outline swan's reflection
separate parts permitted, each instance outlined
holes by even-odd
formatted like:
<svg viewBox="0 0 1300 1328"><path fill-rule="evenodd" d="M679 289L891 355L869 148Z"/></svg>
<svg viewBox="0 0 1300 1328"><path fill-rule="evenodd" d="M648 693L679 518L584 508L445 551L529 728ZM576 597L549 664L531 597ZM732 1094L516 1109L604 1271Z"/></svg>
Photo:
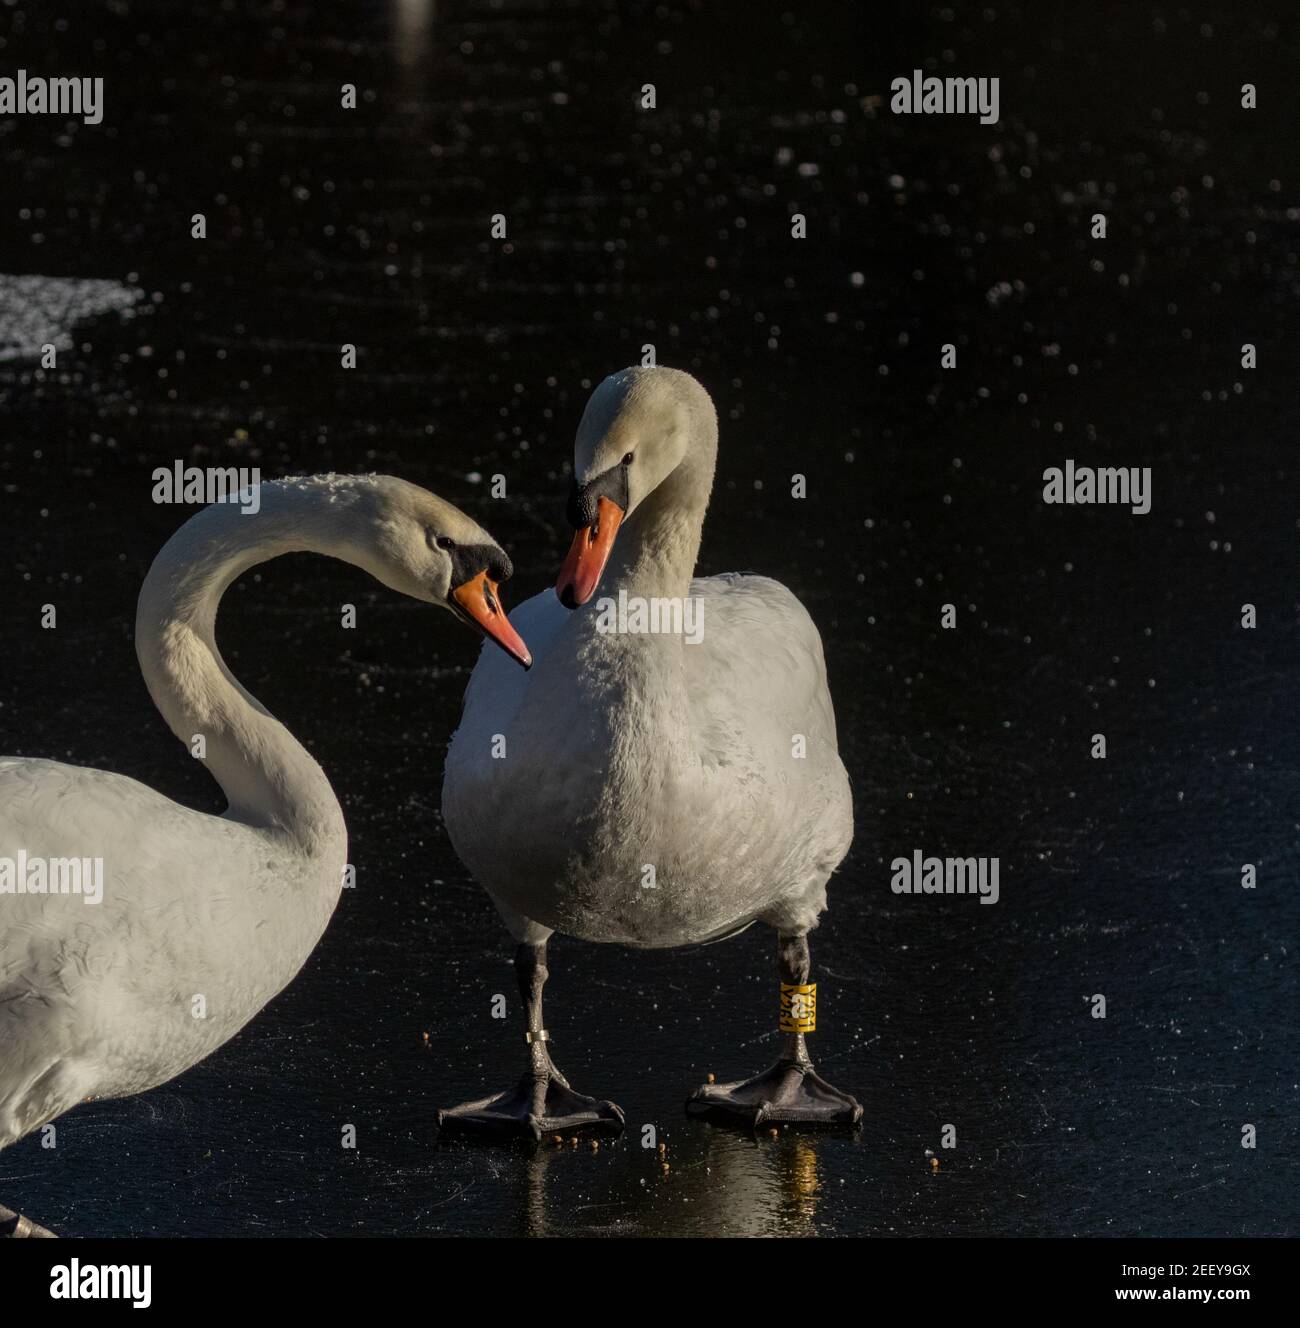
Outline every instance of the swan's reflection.
<svg viewBox="0 0 1300 1328"><path fill-rule="evenodd" d="M793 1209L802 1224L806 1225L811 1233L822 1187L816 1147L811 1140L799 1135L792 1142L789 1172L790 1185L789 1190Z"/></svg>
<svg viewBox="0 0 1300 1328"><path fill-rule="evenodd" d="M541 1237L553 1234L548 1227L546 1209L546 1174L561 1147L543 1145L532 1150L525 1167L525 1190L523 1202L521 1206L522 1228L521 1234L528 1237Z"/></svg>
<svg viewBox="0 0 1300 1328"><path fill-rule="evenodd" d="M756 1136L705 1125L689 1125L672 1132L666 1153L640 1149L638 1131L632 1130L621 1140L593 1150L588 1140L544 1143L520 1158L518 1193L519 1234L530 1236L628 1235L761 1237L820 1234L819 1212L828 1186L826 1175L835 1162L828 1149L847 1146L845 1138L783 1131L774 1138L765 1131Z"/></svg>

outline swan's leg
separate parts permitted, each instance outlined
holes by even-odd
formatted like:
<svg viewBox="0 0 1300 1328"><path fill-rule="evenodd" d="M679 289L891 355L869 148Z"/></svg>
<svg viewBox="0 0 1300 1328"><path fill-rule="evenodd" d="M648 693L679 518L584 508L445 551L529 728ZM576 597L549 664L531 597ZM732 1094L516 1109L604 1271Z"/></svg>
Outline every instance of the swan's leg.
<svg viewBox="0 0 1300 1328"><path fill-rule="evenodd" d="M545 940L539 943L520 943L516 952L515 969L525 1013L529 1066L516 1087L496 1096L464 1104L438 1113L438 1124L442 1130L531 1137L539 1141L545 1134L570 1132L582 1129L618 1133L624 1128L624 1114L616 1104L577 1094L551 1060L543 1018L543 989L548 975Z"/></svg>
<svg viewBox="0 0 1300 1328"><path fill-rule="evenodd" d="M762 1123L858 1124L864 1111L855 1098L835 1088L816 1073L807 1049L805 1032L815 1029L816 987L809 983L811 968L806 932L778 934L778 948L781 996L779 1027L782 1033L781 1055L770 1069L751 1079L722 1085L708 1084L696 1089L685 1105L689 1115L732 1121L742 1121L756 1127Z"/></svg>
<svg viewBox="0 0 1300 1328"><path fill-rule="evenodd" d="M54 1233L16 1212L0 1204L0 1238L19 1238L23 1237L54 1238Z"/></svg>

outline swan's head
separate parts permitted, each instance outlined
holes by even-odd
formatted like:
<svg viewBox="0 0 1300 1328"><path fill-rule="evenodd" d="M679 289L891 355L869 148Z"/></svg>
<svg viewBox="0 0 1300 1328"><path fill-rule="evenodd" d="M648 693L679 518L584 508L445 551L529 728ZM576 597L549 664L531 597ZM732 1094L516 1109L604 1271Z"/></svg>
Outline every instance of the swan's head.
<svg viewBox="0 0 1300 1328"><path fill-rule="evenodd" d="M637 507L684 463L693 443L703 436L702 419L716 429L713 404L704 388L688 373L664 367L628 368L607 377L593 392L579 425L575 442L574 479L567 514L577 533L556 584L557 595L569 609L582 605L594 594L611 552L618 529Z"/></svg>
<svg viewBox="0 0 1300 1328"><path fill-rule="evenodd" d="M353 512L352 539L362 566L389 588L422 601L440 605L494 641L527 669L533 661L525 643L509 622L499 596L499 585L513 574L510 558L484 529L455 507L414 484L388 476L375 476L359 493Z"/></svg>

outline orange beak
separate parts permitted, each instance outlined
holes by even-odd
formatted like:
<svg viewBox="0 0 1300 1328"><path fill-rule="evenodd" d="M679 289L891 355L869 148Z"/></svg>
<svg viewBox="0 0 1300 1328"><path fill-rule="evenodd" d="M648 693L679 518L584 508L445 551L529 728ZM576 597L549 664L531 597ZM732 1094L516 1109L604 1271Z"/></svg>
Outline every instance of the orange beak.
<svg viewBox="0 0 1300 1328"><path fill-rule="evenodd" d="M596 524L578 529L557 580L556 591L562 603L571 610L585 604L595 592L613 547L614 540L625 513L613 500L603 496L598 499Z"/></svg>
<svg viewBox="0 0 1300 1328"><path fill-rule="evenodd" d="M525 643L510 623L500 602L497 582L490 581L486 570L452 590L450 596L453 605L466 619L499 645L526 669L532 667L532 657Z"/></svg>

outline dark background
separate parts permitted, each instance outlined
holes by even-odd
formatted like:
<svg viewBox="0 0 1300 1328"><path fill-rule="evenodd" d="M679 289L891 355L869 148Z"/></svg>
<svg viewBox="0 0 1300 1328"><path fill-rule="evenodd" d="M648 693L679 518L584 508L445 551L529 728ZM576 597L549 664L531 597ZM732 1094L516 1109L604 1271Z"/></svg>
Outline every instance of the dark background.
<svg viewBox="0 0 1300 1328"><path fill-rule="evenodd" d="M824 1073L867 1106L861 1135L749 1137L685 1121L681 1101L706 1072L739 1078L772 1060L773 938L760 928L704 951L633 953L556 938L547 1013L558 1059L578 1089L620 1101L632 1127L620 1144L537 1153L434 1145L434 1110L507 1084L520 1070L519 1024L488 1017L493 993L514 995L508 938L446 842L438 812L443 753L478 648L449 618L386 593L350 567L295 556L232 588L220 627L226 660L323 763L348 815L359 878L301 976L246 1031L203 1064L153 1094L82 1107L60 1122L57 1151L31 1138L0 1155L0 1200L66 1234L1296 1234L1296 568L1297 18L1286 5L819 5L546 3L166 4L0 6L0 71L105 77L105 122L93 127L28 116L0 121L0 272L116 279L142 291L133 315L82 322L56 372L0 361L1 750L114 768L213 812L223 800L153 712L131 649L134 600L148 563L185 513L149 501L155 465L259 465L264 472L388 470L428 486L482 520L516 557L513 604L554 580L573 432L590 387L655 343L659 360L699 375L720 407L722 450L700 569L763 571L791 585L822 628L858 832L812 946L824 1013L813 1050ZM1001 902L892 896L887 863L914 850L1001 857ZM1001 77L1001 122L889 113L889 80L913 70ZM1153 466L1153 510L1043 506L1041 472L1069 456L1082 464ZM645 1122L669 1142L670 1172L639 1144ZM339 630L342 602L360 606L358 631ZM491 501L484 476L501 471L510 496ZM59 630L39 631L39 605L53 601ZM488 238L494 212L507 214L509 243ZM362 90L359 109L339 109L342 82ZM658 110L636 109L644 82L657 84ZM959 630L938 629L943 603L958 605ZM343 1122L358 1126L358 1152L338 1147ZM958 368L939 370L941 343L959 346ZM341 343L358 345L359 368L339 369ZM809 498L789 499L791 473L808 475ZM1259 889L1240 888L1241 863L1258 864Z"/></svg>

